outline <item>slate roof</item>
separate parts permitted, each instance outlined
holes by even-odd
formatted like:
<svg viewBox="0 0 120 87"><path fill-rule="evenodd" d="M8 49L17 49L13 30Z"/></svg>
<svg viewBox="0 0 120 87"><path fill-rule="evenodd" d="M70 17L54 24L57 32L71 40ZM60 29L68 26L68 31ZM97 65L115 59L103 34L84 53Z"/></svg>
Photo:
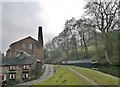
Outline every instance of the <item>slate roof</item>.
<svg viewBox="0 0 120 87"><path fill-rule="evenodd" d="M27 56L23 57L22 58L20 57L6 57L2 58L2 65L1 63L0 61L0 66L6 66L15 65L19 65L32 64L36 61L35 60L34 56Z"/></svg>

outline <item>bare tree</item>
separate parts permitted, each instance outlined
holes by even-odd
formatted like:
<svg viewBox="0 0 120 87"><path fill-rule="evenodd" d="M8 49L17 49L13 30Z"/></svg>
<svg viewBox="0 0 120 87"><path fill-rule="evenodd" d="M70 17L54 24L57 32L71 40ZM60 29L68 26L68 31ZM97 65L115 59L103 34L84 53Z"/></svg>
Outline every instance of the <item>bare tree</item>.
<svg viewBox="0 0 120 87"><path fill-rule="evenodd" d="M82 40L84 44L84 48L87 55L88 53L88 49L86 41L86 37L85 39L86 35L85 37L87 31L88 32L87 28L86 30L86 22L85 24L86 20L84 19L79 19L79 21L78 19L74 25L75 28L74 29L79 32L77 33L80 35L81 39L81 46L82 44Z"/></svg>
<svg viewBox="0 0 120 87"><path fill-rule="evenodd" d="M120 1L116 0L107 0L109 1L103 0L105 1L99 0L95 0L97 1L92 2L94 1L89 1L86 6L87 11L86 12L91 15L91 17L94 21L94 22L96 25L97 29L99 29L101 31L104 45L104 51L106 59L111 65L112 63L109 59L109 55L108 55L110 51L109 48L109 38L107 33L113 30L114 30L115 27L118 21L117 19L118 17L117 18L118 9L120 9L118 6L119 5L118 2Z"/></svg>
<svg viewBox="0 0 120 87"><path fill-rule="evenodd" d="M72 18L71 19L66 21L65 25L65 29L67 29L67 32L70 32L70 35L68 35L72 37L69 37L69 38L71 42L71 46L73 46L72 50L75 52L77 60L78 58L78 46L77 48L78 42L76 36L77 38L77 34L75 33L77 33L75 29L74 30L75 27L74 26L76 22L76 19L74 17Z"/></svg>

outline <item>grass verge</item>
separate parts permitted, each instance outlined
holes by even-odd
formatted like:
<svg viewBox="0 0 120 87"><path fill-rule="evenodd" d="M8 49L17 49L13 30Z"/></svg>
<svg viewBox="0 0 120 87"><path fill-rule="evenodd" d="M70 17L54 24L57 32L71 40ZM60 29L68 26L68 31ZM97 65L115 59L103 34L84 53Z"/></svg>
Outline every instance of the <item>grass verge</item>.
<svg viewBox="0 0 120 87"><path fill-rule="evenodd" d="M120 82L117 77L111 76L111 75L108 75L98 71L92 70L87 68L77 67L76 66L67 66L73 69L74 70L87 77L87 78L91 79L100 85L118 85L118 84ZM118 81L119 81L119 82Z"/></svg>
<svg viewBox="0 0 120 87"><path fill-rule="evenodd" d="M80 77L66 68L59 66L55 65L57 66L54 66L56 72L55 73L52 77L45 81L37 84L35 85L90 85L90 83L89 83L84 79Z"/></svg>

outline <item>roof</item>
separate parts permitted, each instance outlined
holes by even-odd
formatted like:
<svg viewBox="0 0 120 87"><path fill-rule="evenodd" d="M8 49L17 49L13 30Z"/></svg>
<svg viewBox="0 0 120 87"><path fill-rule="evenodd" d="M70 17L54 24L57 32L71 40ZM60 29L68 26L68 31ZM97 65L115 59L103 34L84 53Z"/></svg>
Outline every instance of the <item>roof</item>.
<svg viewBox="0 0 120 87"><path fill-rule="evenodd" d="M66 62L71 64L72 63L91 63L92 61L92 59L85 59L83 60L76 60L72 61L68 61Z"/></svg>
<svg viewBox="0 0 120 87"><path fill-rule="evenodd" d="M35 42L39 42L38 41L30 36L27 37L22 39L11 44L10 46L15 44L19 42L29 38L35 41Z"/></svg>
<svg viewBox="0 0 120 87"><path fill-rule="evenodd" d="M22 57L6 57L2 58L2 63L0 63L1 65L0 66L4 66L17 65L21 65L32 64L36 61L35 60L34 56L26 56Z"/></svg>

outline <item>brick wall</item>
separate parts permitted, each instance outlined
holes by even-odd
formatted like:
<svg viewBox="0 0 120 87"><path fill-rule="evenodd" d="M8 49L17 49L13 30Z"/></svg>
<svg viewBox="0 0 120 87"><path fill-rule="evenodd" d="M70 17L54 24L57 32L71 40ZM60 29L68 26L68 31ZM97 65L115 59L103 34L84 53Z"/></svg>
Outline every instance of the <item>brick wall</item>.
<svg viewBox="0 0 120 87"><path fill-rule="evenodd" d="M35 55L35 58L37 58L41 60L42 62L43 58L43 49L41 48L39 48L38 41L37 41L34 39L30 37L28 37L26 38L21 40L10 45L10 46L6 54L6 56L10 56L15 57L17 52L22 51L23 51L31 55ZM32 49L29 48L29 45L32 44ZM23 44L27 46L24 48Z"/></svg>

